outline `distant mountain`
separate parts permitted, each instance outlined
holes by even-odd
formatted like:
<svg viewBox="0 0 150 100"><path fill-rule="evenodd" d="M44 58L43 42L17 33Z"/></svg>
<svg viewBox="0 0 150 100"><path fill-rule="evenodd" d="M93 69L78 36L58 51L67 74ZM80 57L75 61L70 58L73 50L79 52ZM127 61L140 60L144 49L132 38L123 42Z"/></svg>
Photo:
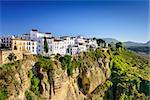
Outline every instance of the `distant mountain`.
<svg viewBox="0 0 150 100"><path fill-rule="evenodd" d="M132 46L136 47L134 46L138 47L139 46L150 47L150 41L149 41L145 43L139 43L131 41L126 41L128 42L123 42L123 45L126 47L134 47ZM112 38L103 38L102 39L106 41L104 42L111 43L111 42L115 43L119 42L119 40Z"/></svg>
<svg viewBox="0 0 150 100"><path fill-rule="evenodd" d="M140 43L129 41L125 42L123 42L123 45L126 47L139 46L145 46L150 47L150 41L149 41L145 43Z"/></svg>
<svg viewBox="0 0 150 100"><path fill-rule="evenodd" d="M149 40L147 43L144 44L150 47L150 42Z"/></svg>
<svg viewBox="0 0 150 100"><path fill-rule="evenodd" d="M115 43L119 42L119 41L113 38L103 38L102 39L106 41L104 42L111 43L111 42Z"/></svg>

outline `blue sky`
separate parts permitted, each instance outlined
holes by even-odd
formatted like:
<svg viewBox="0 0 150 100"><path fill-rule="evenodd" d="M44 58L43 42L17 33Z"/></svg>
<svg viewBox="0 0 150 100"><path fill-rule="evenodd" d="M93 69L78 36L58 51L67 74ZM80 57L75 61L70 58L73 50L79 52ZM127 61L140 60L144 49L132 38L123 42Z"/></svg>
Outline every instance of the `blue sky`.
<svg viewBox="0 0 150 100"><path fill-rule="evenodd" d="M15 35L29 32L30 29L35 28L36 28L43 32L51 32L56 36L69 35L73 36L82 35L86 37L109 38L115 38L122 41L126 41L145 42L149 40L148 35L149 34L148 25L149 20L148 17L149 8L149 4L148 0L108 0L102 1L104 0L94 1L80 1L72 2L74 1L65 2L61 0L59 1L45 1L35 0L29 1L31 0L25 1L13 1L8 0L10 1L1 1L0 4L0 34L3 35L8 35L12 34Z"/></svg>

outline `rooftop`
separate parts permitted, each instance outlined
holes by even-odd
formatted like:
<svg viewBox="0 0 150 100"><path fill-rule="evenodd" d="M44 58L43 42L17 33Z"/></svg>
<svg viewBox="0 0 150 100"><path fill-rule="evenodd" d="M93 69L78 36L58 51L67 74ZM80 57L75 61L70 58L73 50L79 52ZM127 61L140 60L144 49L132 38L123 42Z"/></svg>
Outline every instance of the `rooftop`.
<svg viewBox="0 0 150 100"><path fill-rule="evenodd" d="M32 29L32 31L39 31L36 29Z"/></svg>

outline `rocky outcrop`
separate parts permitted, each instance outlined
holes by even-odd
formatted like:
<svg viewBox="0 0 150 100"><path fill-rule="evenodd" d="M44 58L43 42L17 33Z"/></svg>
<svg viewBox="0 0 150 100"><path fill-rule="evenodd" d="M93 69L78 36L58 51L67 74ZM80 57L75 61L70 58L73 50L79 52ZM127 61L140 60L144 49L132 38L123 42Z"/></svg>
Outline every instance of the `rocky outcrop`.
<svg viewBox="0 0 150 100"><path fill-rule="evenodd" d="M34 95L33 99L37 98L47 100L83 100L89 98L90 94L99 86L105 82L108 77L109 79L110 74L109 67L109 61L107 58L103 59L102 58L100 59L91 61L91 58L87 57L84 57L84 55L82 55L84 63L84 67L77 66L75 70L74 69L74 73L72 76L68 76L67 71L62 69L61 63L58 60L54 59L53 60L52 68L48 69L45 70L43 67L34 65L36 62L37 61L30 58L32 57L29 57L21 61L20 62L17 73L14 74L14 77L17 83L16 84L18 85L14 85L14 83L11 87L11 84L7 87L9 88L10 85L11 88L9 92L9 96L8 99L11 100L25 100L26 98L25 92L28 91L31 96ZM31 80L28 76L28 72L29 70L33 70L37 73L36 78L37 76L40 81L38 84L39 88L39 95L36 97L32 91L31 86ZM75 60L79 60L77 55L76 57L77 59Z"/></svg>
<svg viewBox="0 0 150 100"><path fill-rule="evenodd" d="M28 77L28 72L34 65L36 61L35 57L31 56L33 55L28 56L30 55L26 56L23 60L19 61L18 62L14 68L17 67L17 69L13 71L15 71L15 73L13 77L12 75L13 79L13 83L15 84L10 84L7 89L10 91L8 92L9 94L8 100L21 100L25 99L25 91L29 89L30 87L30 79Z"/></svg>
<svg viewBox="0 0 150 100"><path fill-rule="evenodd" d="M40 70L38 74L41 74L42 78L40 84L40 90L42 98L46 99L47 100L76 100L82 100L84 99L84 95L83 94L79 89L77 85L77 81L76 78L68 77L67 73L65 73L67 72L61 69L61 65L60 62L56 61L53 61L56 63L53 65L53 69L48 71L48 77L47 74L44 72L42 72L42 68L40 68ZM50 79L50 81L48 84L48 80L46 79Z"/></svg>
<svg viewBox="0 0 150 100"><path fill-rule="evenodd" d="M110 73L112 73L108 70L110 70L108 64L109 66L109 61L105 59L106 60L99 59L99 61L97 62L93 62L95 63L91 66L86 67L88 68L84 68L84 70L81 74L80 72L78 79L80 85L81 83L81 86L79 86L80 90L85 94L89 94L96 89L99 85L103 84L106 80L106 79L110 77ZM90 65L89 63L88 65Z"/></svg>

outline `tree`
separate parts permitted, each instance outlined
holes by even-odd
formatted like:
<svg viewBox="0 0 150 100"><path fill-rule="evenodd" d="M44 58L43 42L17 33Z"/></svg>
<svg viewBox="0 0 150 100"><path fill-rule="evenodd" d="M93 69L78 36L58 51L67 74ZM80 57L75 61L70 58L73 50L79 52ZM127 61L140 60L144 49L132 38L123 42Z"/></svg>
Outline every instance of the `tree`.
<svg viewBox="0 0 150 100"><path fill-rule="evenodd" d="M61 62L62 68L63 70L67 70L68 77L69 76L73 74L74 67L72 63L72 59L71 61L72 57L69 55L65 55L64 57L60 57L59 60Z"/></svg>
<svg viewBox="0 0 150 100"><path fill-rule="evenodd" d="M8 57L6 57L10 60L8 61L15 61L17 57L16 57L14 53L10 53Z"/></svg>
<svg viewBox="0 0 150 100"><path fill-rule="evenodd" d="M99 47L101 44L105 44L106 42L102 39L97 39L97 43Z"/></svg>
<svg viewBox="0 0 150 100"><path fill-rule="evenodd" d="M96 40L95 36L94 38L93 36L93 40Z"/></svg>
<svg viewBox="0 0 150 100"><path fill-rule="evenodd" d="M47 54L48 52L48 44L45 36L44 39L44 50Z"/></svg>
<svg viewBox="0 0 150 100"><path fill-rule="evenodd" d="M116 43L116 48L122 48L123 47L121 42L117 42L119 43Z"/></svg>
<svg viewBox="0 0 150 100"><path fill-rule="evenodd" d="M108 44L108 47L112 47L111 44Z"/></svg>

